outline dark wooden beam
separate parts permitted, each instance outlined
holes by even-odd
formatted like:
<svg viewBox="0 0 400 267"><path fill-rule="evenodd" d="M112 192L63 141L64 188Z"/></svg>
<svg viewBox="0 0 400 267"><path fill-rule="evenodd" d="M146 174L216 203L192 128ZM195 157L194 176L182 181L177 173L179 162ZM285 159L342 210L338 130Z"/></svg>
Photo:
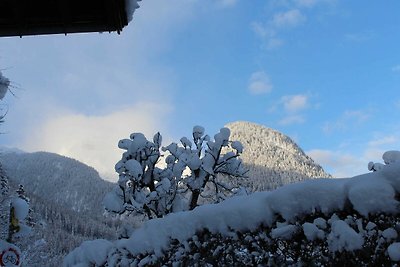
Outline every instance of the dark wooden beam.
<svg viewBox="0 0 400 267"><path fill-rule="evenodd" d="M48 34L63 34L83 32L110 32L117 31L119 34L128 23L126 11L125 0L0 0L0 36L18 36Z"/></svg>

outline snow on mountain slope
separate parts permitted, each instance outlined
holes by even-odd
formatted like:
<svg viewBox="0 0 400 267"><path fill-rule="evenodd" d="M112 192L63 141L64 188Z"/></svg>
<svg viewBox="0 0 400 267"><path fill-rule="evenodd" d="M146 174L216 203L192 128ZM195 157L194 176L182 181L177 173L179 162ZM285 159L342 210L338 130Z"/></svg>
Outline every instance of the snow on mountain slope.
<svg viewBox="0 0 400 267"><path fill-rule="evenodd" d="M335 261L342 264L348 260L352 261L351 265L363 258L367 262L383 263L387 266L391 261L399 261L398 240L400 229L398 221L399 205L398 196L400 192L400 152L391 151L383 156L392 155L390 160L377 171L345 179L315 179L284 186L276 190L256 193L248 196L234 197L218 204L203 205L191 211L170 214L163 218L150 220L133 232L129 238L113 242L102 239L84 243L69 254L64 261L64 267L97 265L118 266L174 265L196 263L205 265L216 261L227 267L230 263L243 264L247 259L249 264L259 264L309 265L331 264L335 266ZM219 243L218 248L210 251L208 247L213 247L213 243ZM225 246L221 240L230 240L229 246ZM310 258L304 258L304 251L310 253ZM285 250L294 246L299 251ZM252 254L249 247L258 249ZM222 253L226 258L217 258ZM224 254L224 250L231 251Z"/></svg>
<svg viewBox="0 0 400 267"><path fill-rule="evenodd" d="M264 126L249 122L240 121L227 124L226 126L231 130L231 140L236 140L242 142L244 149L241 159L249 170L248 176L251 177L251 186L254 191L261 191L273 189L283 185L317 177L322 178L332 177L325 172L321 166L316 163L308 156L303 151L296 143L287 136L277 131Z"/></svg>
<svg viewBox="0 0 400 267"><path fill-rule="evenodd" d="M35 153L4 153L0 155L0 160L10 180L15 183L24 185L28 194L33 194L42 198L51 203L65 206L77 212L90 212L99 215L103 213L102 200L105 194L113 189L113 185L100 178L96 170L76 160L52 153L44 152L37 152Z"/></svg>
<svg viewBox="0 0 400 267"><path fill-rule="evenodd" d="M116 228L121 222L103 216L104 211L102 201L104 195L112 189L113 185L101 179L96 171L92 168L75 160L51 153L42 152L29 153L1 148L0 161L8 178L11 192L18 188L18 184L23 184L27 195L30 199L30 206L32 210L32 216L34 223L30 236L26 239L16 240L24 255L24 266L60 266L62 260L66 253L84 241L102 237L116 239Z"/></svg>

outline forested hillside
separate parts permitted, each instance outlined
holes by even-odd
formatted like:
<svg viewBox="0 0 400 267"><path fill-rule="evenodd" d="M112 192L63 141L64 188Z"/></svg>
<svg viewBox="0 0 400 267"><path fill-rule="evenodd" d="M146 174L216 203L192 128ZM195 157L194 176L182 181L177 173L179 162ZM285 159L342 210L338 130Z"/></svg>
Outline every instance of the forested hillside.
<svg viewBox="0 0 400 267"><path fill-rule="evenodd" d="M112 184L100 178L98 172L94 169L76 160L52 153L44 152L38 152L34 153L4 153L0 156L0 160L10 180L16 183L24 185L28 193L38 196L55 205L62 205L68 207L72 210L80 212L86 212L90 215L100 215L103 213L102 202L103 196L112 188Z"/></svg>
<svg viewBox="0 0 400 267"><path fill-rule="evenodd" d="M252 191L261 191L274 189L280 186L312 178L322 178L331 177L323 169L323 168L306 155L300 147L291 139L287 136L277 131L255 123L240 121L227 124L226 126L231 130L231 139L240 141L243 144L244 148L241 158L249 170L247 174Z"/></svg>
<svg viewBox="0 0 400 267"><path fill-rule="evenodd" d="M32 224L32 230L28 238L17 239L16 243L23 251L25 266L59 266L65 254L84 241L106 237L112 239L116 238L117 229L121 221L103 216L104 211L102 202L105 192L111 189L111 184L101 179L96 171L92 168L75 160L55 154L43 152L33 153L11 152L3 151L0 159L4 168L3 172L7 177L10 192L15 191L20 183L24 186L26 193L30 200Z"/></svg>

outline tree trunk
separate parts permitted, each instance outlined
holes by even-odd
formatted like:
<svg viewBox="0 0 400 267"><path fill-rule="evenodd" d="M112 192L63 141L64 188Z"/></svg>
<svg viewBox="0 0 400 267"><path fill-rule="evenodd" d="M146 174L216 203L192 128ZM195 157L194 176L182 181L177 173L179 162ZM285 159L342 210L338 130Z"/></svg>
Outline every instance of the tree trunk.
<svg viewBox="0 0 400 267"><path fill-rule="evenodd" d="M192 191L191 201L190 202L189 210L192 210L197 207L197 203L200 195L200 190L196 190Z"/></svg>

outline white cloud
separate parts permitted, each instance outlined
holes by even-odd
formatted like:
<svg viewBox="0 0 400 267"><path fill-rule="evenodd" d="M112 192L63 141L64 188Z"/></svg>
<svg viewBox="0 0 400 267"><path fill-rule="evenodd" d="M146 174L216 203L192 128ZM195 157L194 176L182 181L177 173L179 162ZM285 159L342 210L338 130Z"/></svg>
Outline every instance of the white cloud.
<svg viewBox="0 0 400 267"><path fill-rule="evenodd" d="M287 125L297 124L301 124L305 122L305 119L303 115L296 114L294 115L288 115L279 121L279 124L282 125L286 126Z"/></svg>
<svg viewBox="0 0 400 267"><path fill-rule="evenodd" d="M298 94L296 95L288 95L281 97L277 104L272 106L268 111L272 113L280 110L283 117L277 122L281 125L285 126L295 124L303 124L306 120L304 113L310 106L309 102L309 96L305 94Z"/></svg>
<svg viewBox="0 0 400 267"><path fill-rule="evenodd" d="M336 0L294 0L295 5L299 7L300 8L312 8L319 4L321 4L336 5L334 4L338 1Z"/></svg>
<svg viewBox="0 0 400 267"><path fill-rule="evenodd" d="M383 153L389 150L397 150L400 145L400 136L396 133L387 135L381 134L377 135L368 142L365 143L363 148L356 152L353 148L359 145L352 143L346 146L331 150L321 149L315 149L305 152L312 158L324 168L324 169L335 177L350 177L369 172L367 167L369 162L376 162L383 163L382 157Z"/></svg>
<svg viewBox="0 0 400 267"><path fill-rule="evenodd" d="M368 111L362 110L348 110L343 113L335 122L327 122L323 127L323 131L326 133L331 133L335 131L345 131L352 128L360 125L366 122L367 122L370 117L370 115Z"/></svg>
<svg viewBox="0 0 400 267"><path fill-rule="evenodd" d="M308 97L307 95L303 95L299 94L297 95L293 95L283 96L281 100L283 104L283 106L286 112L293 113L298 112L307 108L308 106Z"/></svg>
<svg viewBox="0 0 400 267"><path fill-rule="evenodd" d="M18 99L13 100L7 119L7 125L3 125L3 131L11 133L0 141L4 145L13 146L29 151L41 150L59 153L76 158L95 167L104 175L114 175L113 168L121 153L116 146L119 139L127 137L133 130L151 134L158 130L168 134L167 115L171 113L171 107L179 74L170 65L159 62L159 57L174 47L175 37L182 32L197 14L197 7L201 5L200 1L162 0L142 1L140 9L135 12L133 20L119 36L115 33L71 35L67 37L59 36L44 36L40 38L7 39L1 46L8 53L3 64L16 67L10 70L11 76L18 77L18 81L23 87ZM20 51L33 51L31 54Z"/></svg>
<svg viewBox="0 0 400 267"><path fill-rule="evenodd" d="M279 32L286 28L293 28L301 24L306 21L306 16L302 14L300 10L296 9L292 9L287 11L274 14L271 20L266 23L254 22L251 25L253 31L263 42L263 48L270 50L280 47L284 44L284 40L279 37Z"/></svg>
<svg viewBox="0 0 400 267"><path fill-rule="evenodd" d="M365 32L353 33L349 33L345 35L345 39L348 41L353 42L364 42L369 40L373 38L374 37L374 33L371 31L363 31Z"/></svg>
<svg viewBox="0 0 400 267"><path fill-rule="evenodd" d="M295 95L290 95L282 96L280 100L274 105L268 109L268 113L274 113L278 112L283 115L278 122L281 125L286 126L294 124L303 124L306 120L305 111L311 106L309 102L310 102L310 97L305 94L299 94Z"/></svg>
<svg viewBox="0 0 400 267"><path fill-rule="evenodd" d="M272 21L272 25L278 28L293 27L295 27L299 25L304 22L305 22L306 18L306 16L301 13L300 10L296 9L292 9L285 12L278 13L274 15Z"/></svg>
<svg viewBox="0 0 400 267"><path fill-rule="evenodd" d="M231 7L235 6L238 2L238 0L218 0L217 3L220 7Z"/></svg>
<svg viewBox="0 0 400 267"><path fill-rule="evenodd" d="M302 7L306 7L309 8L315 6L318 2L318 0L295 0L295 2L298 6Z"/></svg>
<svg viewBox="0 0 400 267"><path fill-rule="evenodd" d="M308 18L305 13L319 4L325 3L326 4L332 4L337 0L277 0L275 1L268 1L267 8L268 12L267 16L267 20L256 21L251 24L251 27L256 36L260 38L262 42L262 48L269 50L275 49L281 47L285 42L284 32L292 30L295 28L299 27L307 21ZM311 14L310 11L307 14Z"/></svg>
<svg viewBox="0 0 400 267"><path fill-rule="evenodd" d="M263 71L253 72L252 74L249 81L248 90L253 94L262 94L271 92L273 88L273 86L268 75Z"/></svg>
<svg viewBox="0 0 400 267"><path fill-rule="evenodd" d="M363 159L355 155L339 151L335 151L318 149L314 149L306 152L313 160L319 164L329 173L336 178L351 177L360 174L368 172L367 167L367 162Z"/></svg>
<svg viewBox="0 0 400 267"><path fill-rule="evenodd" d="M395 143L399 142L399 137L394 135L389 135L391 136L383 136L385 137L375 139L368 142L368 146L370 147L374 147L378 146L387 145L395 144Z"/></svg>
<svg viewBox="0 0 400 267"><path fill-rule="evenodd" d="M399 72L400 74L400 65L395 65L397 66L393 66L391 70L394 72Z"/></svg>
<svg viewBox="0 0 400 267"><path fill-rule="evenodd" d="M368 112L367 111L359 110L350 110L344 112L344 117L345 119L354 120L357 122L363 122L367 121L370 116Z"/></svg>
<svg viewBox="0 0 400 267"><path fill-rule="evenodd" d="M271 50L279 47L283 45L284 41L278 37L277 36L276 31L272 28L257 22L253 22L251 25L252 29L257 36L261 39L263 40L263 48L266 48L267 50Z"/></svg>
<svg viewBox="0 0 400 267"><path fill-rule="evenodd" d="M158 131L165 134L165 130L166 126L165 119L172 110L171 106L164 106L157 103L139 103L132 107L119 110L112 113L101 116L89 116L72 112L57 115L52 117L30 130L30 134L22 143L22 149L29 151L48 151L71 157L83 162L95 168L104 177L108 179L112 177L116 180L117 178L114 173L114 165L121 158L122 150L117 148L117 144L120 139L128 138L132 132L142 132L149 138Z"/></svg>

